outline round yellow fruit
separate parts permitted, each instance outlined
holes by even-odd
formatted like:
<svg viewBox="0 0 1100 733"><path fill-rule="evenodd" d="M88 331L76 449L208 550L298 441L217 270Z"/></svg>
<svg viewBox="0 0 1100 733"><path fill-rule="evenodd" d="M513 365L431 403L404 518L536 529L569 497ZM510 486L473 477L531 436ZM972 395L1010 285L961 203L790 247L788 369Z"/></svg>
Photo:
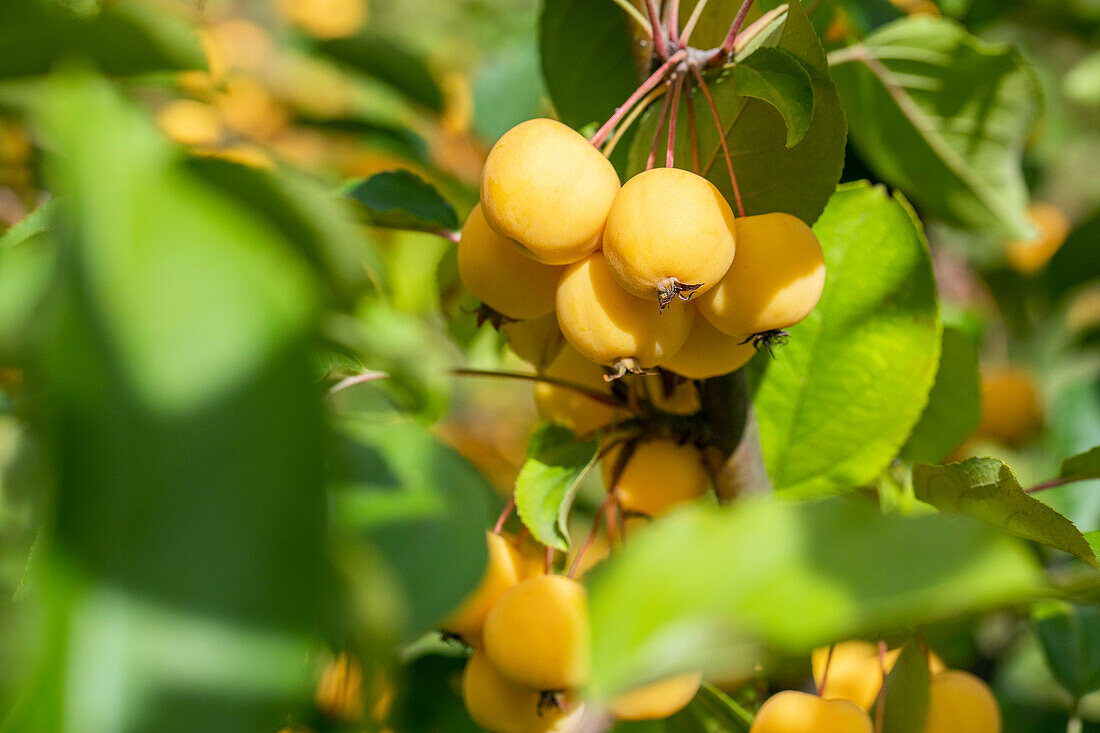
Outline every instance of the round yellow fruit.
<svg viewBox="0 0 1100 733"><path fill-rule="evenodd" d="M697 413L701 410L701 400L698 389L693 381L681 379L673 375L663 374L647 374L640 377L644 394L655 408L663 412L678 415L691 415ZM704 319L696 318L696 324Z"/></svg>
<svg viewBox="0 0 1100 733"><path fill-rule="evenodd" d="M278 6L284 17L318 38L338 38L348 36L358 31L365 24L368 14L367 0L280 0Z"/></svg>
<svg viewBox="0 0 1100 733"><path fill-rule="evenodd" d="M984 370L981 377L982 411L976 435L1013 447L1022 445L1035 436L1042 425L1042 411L1034 378L1027 370L1011 367Z"/></svg>
<svg viewBox="0 0 1100 733"><path fill-rule="evenodd" d="M620 416L620 411L613 406L596 400L576 390L539 381L534 387L534 394L537 411L543 419L560 424L578 435L587 434L599 428L610 427ZM603 368L585 358L566 343L542 374L548 377L561 380L584 387L610 397L612 393Z"/></svg>
<svg viewBox="0 0 1100 733"><path fill-rule="evenodd" d="M562 123L547 119L533 119L515 126L496 142L485 161L480 184L481 197L485 218L498 233L522 244L534 258L546 263L560 265L578 261L597 249L607 215L620 188L618 177L611 163L581 135Z"/></svg>
<svg viewBox="0 0 1100 733"><path fill-rule="evenodd" d="M618 720L651 720L669 717L684 708L694 697L702 681L702 674L697 672L673 677L644 686L623 694L611 701L608 707L609 712Z"/></svg>
<svg viewBox="0 0 1100 733"><path fill-rule="evenodd" d="M498 671L483 651L476 651L467 662L462 679L462 696L470 717L481 726L496 733L546 733L571 730L571 722L581 707L567 704L564 711L549 705L541 705L540 692L512 682Z"/></svg>
<svg viewBox="0 0 1100 733"><path fill-rule="evenodd" d="M701 314L721 331L742 339L750 335L788 328L802 320L813 310L821 296L825 280L825 265L820 244L811 229L801 219L784 213L771 213L736 219L737 255L723 279L699 299L698 306Z"/></svg>
<svg viewBox="0 0 1100 733"><path fill-rule="evenodd" d="M709 485L709 478L704 466L702 453L694 446L682 445L668 439L654 439L637 444L614 487L623 510L653 517L664 515L681 504L697 499L705 494ZM622 449L621 445L609 451L600 464L605 485L611 489L613 476Z"/></svg>
<svg viewBox="0 0 1100 733"><path fill-rule="evenodd" d="M515 683L540 691L565 690L581 686L587 681L589 666L589 636L585 588L574 580L559 575L542 575L522 582L501 596L487 617L484 628L485 651L494 666Z"/></svg>
<svg viewBox="0 0 1100 733"><path fill-rule="evenodd" d="M540 263L523 254L514 242L496 233L485 221L480 203L470 213L463 227L457 249L457 264L460 277L468 291L495 311L513 319L532 319L548 314L554 309L557 284L565 268Z"/></svg>
<svg viewBox="0 0 1100 733"><path fill-rule="evenodd" d="M447 633L454 634L471 646L480 646L483 626L490 611L502 595L519 582L519 552L501 536L487 532L488 553L487 566L479 584L443 622L442 627Z"/></svg>
<svg viewBox="0 0 1100 733"><path fill-rule="evenodd" d="M665 302L682 292L684 297L705 292L717 284L735 259L735 229L733 212L717 188L705 178L685 170L673 168L656 168L636 175L622 187L609 212L603 238L603 250L610 270L623 288L638 297Z"/></svg>
<svg viewBox="0 0 1100 733"><path fill-rule="evenodd" d="M210 146L220 142L224 133L218 111L211 106L197 101L186 99L178 99L167 103L158 110L156 117L157 124L168 137L181 144L191 146Z"/></svg>
<svg viewBox="0 0 1100 733"><path fill-rule="evenodd" d="M833 645L831 659L829 655L830 646L815 649L812 655L813 678L821 696L827 699L841 699L850 701L865 710L870 710L877 698L881 687L883 671L877 644L860 640L850 640ZM934 674L946 669L943 662L934 652L928 652L929 671ZM901 648L888 651L885 661L885 671L888 675L901 653ZM824 689L820 688L823 680L826 684ZM826 678L826 664L829 664Z"/></svg>
<svg viewBox="0 0 1100 733"><path fill-rule="evenodd" d="M558 325L556 313L549 313L538 318L507 322L501 326L501 330L511 350L518 356L541 370L546 369L561 352L565 342Z"/></svg>
<svg viewBox="0 0 1100 733"><path fill-rule="evenodd" d="M933 676L930 683L928 711L924 727L925 733L1000 733L1002 726L1001 712L995 697L989 687L979 678L967 672L955 670L949 670Z"/></svg>
<svg viewBox="0 0 1100 733"><path fill-rule="evenodd" d="M874 727L867 712L847 700L826 700L818 696L796 691L783 691L770 698L759 708L749 733L873 733Z"/></svg>
<svg viewBox="0 0 1100 733"><path fill-rule="evenodd" d="M729 335L719 330L704 317L696 317L688 337L683 347L669 359L662 363L662 368L692 379L704 379L730 373L744 366L756 353L756 349L752 342L739 337Z"/></svg>
<svg viewBox="0 0 1100 733"><path fill-rule="evenodd" d="M600 364L613 365L623 360L633 360L642 367L656 366L669 358L681 348L687 339L695 315L694 309L681 302L674 303L661 314L656 303L641 299L623 290L612 275L602 254L598 252L566 268L558 287L556 300L559 325L567 341L585 357Z"/></svg>
<svg viewBox="0 0 1100 733"><path fill-rule="evenodd" d="M1037 231L1036 236L1028 240L1010 241L1006 243L1006 252L1009 264L1020 273L1033 274L1042 268L1063 245L1072 227L1070 220L1061 210L1052 204L1041 202L1034 202L1029 206L1027 215L1029 220Z"/></svg>

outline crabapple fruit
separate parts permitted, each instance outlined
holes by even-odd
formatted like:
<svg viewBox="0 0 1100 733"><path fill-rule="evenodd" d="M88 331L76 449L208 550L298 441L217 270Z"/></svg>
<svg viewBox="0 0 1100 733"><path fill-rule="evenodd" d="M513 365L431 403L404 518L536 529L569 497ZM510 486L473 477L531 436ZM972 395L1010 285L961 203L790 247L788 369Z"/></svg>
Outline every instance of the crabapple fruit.
<svg viewBox="0 0 1100 733"><path fill-rule="evenodd" d="M821 696L827 699L840 699L849 700L865 710L870 710L878 696L882 684L883 668L877 644L860 640L851 640L834 644L830 658L829 647L817 648L812 655L813 678ZM928 653L929 670L934 674L945 668L941 659L933 652ZM890 673L901 652L901 648L888 651L885 661L885 673Z"/></svg>
<svg viewBox="0 0 1100 733"><path fill-rule="evenodd" d="M530 363L540 370L546 369L560 353L565 342L558 326L556 313L549 313L541 317L527 320L505 322L501 327L501 331L513 352L522 359Z"/></svg>
<svg viewBox="0 0 1100 733"><path fill-rule="evenodd" d="M931 676L928 708L924 726L925 733L1000 733L1002 726L1001 713L995 696L983 680L965 671L949 670Z"/></svg>
<svg viewBox="0 0 1100 733"><path fill-rule="evenodd" d="M487 531L488 556L486 569L478 585L444 621L442 627L446 632L457 636L472 646L480 646L483 626L487 616L500 597L519 582L519 572L517 568L519 558L518 551L501 536Z"/></svg>
<svg viewBox="0 0 1100 733"><path fill-rule="evenodd" d="M580 134L562 123L547 119L534 119L520 123L503 135L492 148L485 162L480 183L480 192L484 215L491 227L503 236L519 242L533 258L550 265L562 265L580 260L598 248L607 215L620 188L620 182L612 164Z"/></svg>
<svg viewBox="0 0 1100 733"><path fill-rule="evenodd" d="M704 379L730 373L744 366L756 353L755 345L741 338L729 335L719 330L704 317L696 317L684 346L676 354L662 363L662 368L691 379Z"/></svg>
<svg viewBox="0 0 1100 733"><path fill-rule="evenodd" d="M578 435L582 435L602 427L609 426L618 418L619 412L612 406L598 401L574 389L543 382L534 385L534 394L537 411L542 418L562 425ZM544 372L545 376L570 382L610 396L611 391L604 377L605 372L600 366L586 359L566 343Z"/></svg>
<svg viewBox="0 0 1100 733"><path fill-rule="evenodd" d="M1042 425L1042 411L1034 378L1027 370L1011 367L984 370L981 377L981 396L982 400L981 417L976 432L977 436L990 439L1011 447L1018 447L1036 435Z"/></svg>
<svg viewBox="0 0 1100 733"><path fill-rule="evenodd" d="M564 268L540 263L525 255L513 241L498 234L486 222L481 205L477 204L471 211L463 227L457 249L457 264L460 277L467 290L481 301L499 313L514 319L531 319L546 315L554 309L556 288Z"/></svg>
<svg viewBox="0 0 1100 733"><path fill-rule="evenodd" d="M672 677L649 684L618 696L609 703L608 710L618 720L651 720L669 717L684 708L694 697L702 681L702 674L697 672Z"/></svg>
<svg viewBox="0 0 1100 733"><path fill-rule="evenodd" d="M462 678L462 696L469 715L476 723L496 733L544 733L568 731L573 727L569 723L581 707L567 704L565 710L542 704L540 692L514 683L497 670L483 651L475 651L466 664Z"/></svg>
<svg viewBox="0 0 1100 733"><path fill-rule="evenodd" d="M708 180L691 172L674 168L657 168L637 174L624 185L611 206L603 236L603 249L609 268L621 286L636 296L665 303L681 293L687 298L693 293L702 293L717 284L735 259L735 235L734 214L719 190Z"/></svg>
<svg viewBox="0 0 1100 733"><path fill-rule="evenodd" d="M778 212L736 219L737 255L722 280L700 298L698 305L701 314L722 332L743 339L751 335L788 328L802 320L813 310L821 296L825 280L825 265L820 244L810 227L797 217Z"/></svg>
<svg viewBox="0 0 1100 733"><path fill-rule="evenodd" d="M1011 241L1006 242L1006 253L1009 264L1020 273L1030 275L1040 270L1056 253L1065 241L1072 227L1070 220L1057 206L1043 202L1034 202L1028 208L1027 217L1037 231L1036 236L1029 240Z"/></svg>
<svg viewBox="0 0 1100 733"><path fill-rule="evenodd" d="M772 696L760 707L750 728L750 733L872 733L874 728L870 717L866 711L848 700L828 700L807 693L795 691L783 691Z"/></svg>
<svg viewBox="0 0 1100 733"><path fill-rule="evenodd" d="M629 457L614 487L623 510L653 517L664 515L681 504L697 499L706 493L709 481L701 453L696 447L665 439L654 439L638 443ZM601 469L605 486L611 488L622 447L617 445L603 458Z"/></svg>

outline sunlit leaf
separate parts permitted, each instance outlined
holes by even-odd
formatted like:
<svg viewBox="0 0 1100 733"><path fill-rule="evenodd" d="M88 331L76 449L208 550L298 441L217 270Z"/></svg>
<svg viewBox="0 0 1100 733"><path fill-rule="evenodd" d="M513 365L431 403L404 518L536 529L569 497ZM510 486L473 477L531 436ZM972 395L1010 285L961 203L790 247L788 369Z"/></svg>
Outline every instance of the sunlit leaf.
<svg viewBox="0 0 1100 733"><path fill-rule="evenodd" d="M376 226L401 229L425 231L453 231L459 227L457 215L449 202L429 183L409 171L395 170L376 174L349 187L346 194L364 206L369 221Z"/></svg>
<svg viewBox="0 0 1100 733"><path fill-rule="evenodd" d="M972 338L957 328L949 327L943 330L941 353L935 381L929 396L928 403L901 453L902 457L911 462L937 463L943 460L974 431L980 418L981 400L978 370L978 354Z"/></svg>
<svg viewBox="0 0 1100 733"><path fill-rule="evenodd" d="M925 655L919 644L911 640L903 649L887 677L883 695L875 705L882 705L883 721L883 733L923 733L929 698L929 670Z"/></svg>
<svg viewBox="0 0 1100 733"><path fill-rule="evenodd" d="M570 430L545 422L537 428L528 445L528 456L516 479L515 494L517 513L534 538L542 544L564 551L570 546L566 522L574 495L580 483L595 462L598 449L598 441L577 442Z"/></svg>

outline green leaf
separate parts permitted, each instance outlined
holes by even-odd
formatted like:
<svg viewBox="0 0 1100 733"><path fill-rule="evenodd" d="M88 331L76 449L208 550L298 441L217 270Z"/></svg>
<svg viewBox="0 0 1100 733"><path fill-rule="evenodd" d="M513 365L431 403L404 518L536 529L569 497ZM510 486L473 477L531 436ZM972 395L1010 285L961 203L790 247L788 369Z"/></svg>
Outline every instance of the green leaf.
<svg viewBox="0 0 1100 733"><path fill-rule="evenodd" d="M425 231L453 231L459 228L458 217L450 203L429 183L407 170L396 170L376 174L349 187L346 194L365 206L370 222L376 226L399 229Z"/></svg>
<svg viewBox="0 0 1100 733"><path fill-rule="evenodd" d="M882 180L903 190L916 204L957 227L1027 239L1032 230L1025 216L1027 194L1020 163L1024 141L1041 107L1041 94L1036 75L1019 54L1007 46L986 44L952 21L925 17L902 19L886 26L865 39L863 45L833 54L833 76L850 117L852 139L861 156Z"/></svg>
<svg viewBox="0 0 1100 733"><path fill-rule="evenodd" d="M751 59L767 47L760 61L749 63L750 71L727 70L707 82L725 128L719 133L704 94L693 94L698 133L698 149L701 173L715 184L731 204L735 199L720 141L720 133L726 137L745 211L749 215L778 211L794 214L812 225L835 190L843 165L846 127L836 90L831 82L821 44L798 0L792 2L781 31L764 37L764 45L747 58ZM643 118L630 151L628 171L633 174L645 168L661 105L654 105ZM678 167L691 167L692 159L688 114L678 114L675 154ZM803 82L788 61L794 60L811 78L813 95L812 104L807 104ZM812 120L801 135L807 107L812 109ZM768 79L762 80L750 68L768 69ZM775 88L769 88L761 81L771 81ZM783 101L779 107L775 106L781 92ZM802 141L788 148L794 138Z"/></svg>
<svg viewBox="0 0 1100 733"><path fill-rule="evenodd" d="M761 47L731 69L735 85L741 96L763 100L772 105L782 116L787 129L786 147L790 148L803 139L811 123L814 105L814 91L810 75L793 54L781 48Z"/></svg>
<svg viewBox="0 0 1100 733"><path fill-rule="evenodd" d="M28 347L27 339L33 339L35 316L46 296L54 272L56 251L47 233L58 204L55 199L41 206L0 236L0 362L16 363L21 361Z"/></svg>
<svg viewBox="0 0 1100 733"><path fill-rule="evenodd" d="M1096 446L1086 452L1067 458L1062 461L1059 478L1078 480L1093 479L1100 478L1100 446Z"/></svg>
<svg viewBox="0 0 1100 733"><path fill-rule="evenodd" d="M901 456L909 462L940 463L972 433L980 420L981 404L977 350L971 337L957 328L947 326L943 332L940 359L935 381L929 396L928 403L919 421L901 452Z"/></svg>
<svg viewBox="0 0 1100 733"><path fill-rule="evenodd" d="M666 718L662 719L631 722L618 722L611 730L615 733L749 733L754 716L719 689L707 683L703 683L695 696L685 708Z"/></svg>
<svg viewBox="0 0 1100 733"><path fill-rule="evenodd" d="M1100 531L1093 531L1082 534L1095 554L1096 553L1100 553ZM1100 554L1097 555L1100 557Z"/></svg>
<svg viewBox="0 0 1100 733"><path fill-rule="evenodd" d="M1100 237L1100 208L1097 208L1075 227L1047 265L1044 277L1047 292L1051 302L1056 303L1077 294L1080 288L1100 277L1100 247L1095 246Z"/></svg>
<svg viewBox="0 0 1100 733"><path fill-rule="evenodd" d="M1025 492L1008 466L994 458L971 458L964 462L941 467L921 464L913 468L914 491L917 498L934 506L944 512L965 514L982 520L1012 534L1064 551L1094 566L1098 566L1097 557L1082 534L1072 522L1052 508Z"/></svg>
<svg viewBox="0 0 1100 733"><path fill-rule="evenodd" d="M474 83L473 93L474 129L485 141L494 142L512 127L521 122L545 114L545 92L539 65L537 46L533 39L523 37L485 59Z"/></svg>
<svg viewBox="0 0 1100 733"><path fill-rule="evenodd" d="M884 696L875 704L883 705L883 733L922 733L929 703L929 671L926 658L919 645L914 640L906 644L886 679Z"/></svg>
<svg viewBox="0 0 1100 733"><path fill-rule="evenodd" d="M527 459L517 476L514 493L518 515L535 539L543 545L563 551L568 550L570 541L566 523L574 495L580 483L594 464L598 453L598 441L577 442L570 431L560 426L544 423L537 428L528 445Z"/></svg>
<svg viewBox="0 0 1100 733"><path fill-rule="evenodd" d="M716 674L749 673L761 656L755 643L765 643L783 654L800 655L832 640L875 633L990 608L1029 597L1043 585L1037 561L1020 542L978 522L959 517L882 515L868 502L839 498L798 504L774 499L740 501L729 507L695 506L670 516L632 537L625 549L588 575L593 646L591 692L605 698L643 682L694 669Z"/></svg>
<svg viewBox="0 0 1100 733"><path fill-rule="evenodd" d="M575 128L605 121L633 92L639 81L635 68L629 18L612 0L544 0L540 22L540 50L542 73L550 97L562 121Z"/></svg>
<svg viewBox="0 0 1100 733"><path fill-rule="evenodd" d="M1055 677L1076 699L1100 689L1100 609L1095 606L1078 605L1057 601L1048 601L1035 606L1032 611L1032 622L1051 670Z"/></svg>
<svg viewBox="0 0 1100 733"><path fill-rule="evenodd" d="M849 491L872 480L893 460L924 409L936 369L941 330L930 258L920 226L902 197L890 198L882 188L861 183L842 186L813 229L822 244L827 268L825 288L816 310L791 330L788 343L776 350L775 358L753 362L764 372L750 375L755 386L754 398L768 472L777 490L803 495Z"/></svg>
<svg viewBox="0 0 1100 733"><path fill-rule="evenodd" d="M350 37L308 41L315 50L400 92L414 102L434 112L442 112L444 104L443 94L426 62L422 58L392 39L369 31L364 31Z"/></svg>

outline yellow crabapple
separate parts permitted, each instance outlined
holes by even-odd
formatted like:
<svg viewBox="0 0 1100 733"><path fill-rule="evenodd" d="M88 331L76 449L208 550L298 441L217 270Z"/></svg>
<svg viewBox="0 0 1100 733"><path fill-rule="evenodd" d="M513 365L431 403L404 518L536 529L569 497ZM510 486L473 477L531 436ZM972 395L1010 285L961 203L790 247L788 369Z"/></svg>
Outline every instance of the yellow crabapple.
<svg viewBox="0 0 1100 733"><path fill-rule="evenodd" d="M487 532L488 555L486 568L478 585L444 621L441 626L447 633L454 634L471 646L480 646L483 626L489 612L502 595L519 582L519 555L517 549L502 537L491 532Z"/></svg>
<svg viewBox="0 0 1100 733"><path fill-rule="evenodd" d="M723 277L735 259L735 236L734 215L729 205L715 186L700 175L676 168L657 168L640 173L626 182L611 206L603 236L603 250L610 270L623 288L636 296L665 304L681 293L685 297L707 291Z"/></svg>
<svg viewBox="0 0 1100 733"><path fill-rule="evenodd" d="M810 227L797 217L778 212L736 219L737 253L731 266L719 283L699 298L698 305L701 314L721 331L742 339L750 335L788 328L802 320L813 310L821 296L825 280L825 265L820 244Z"/></svg>
<svg viewBox="0 0 1100 733"><path fill-rule="evenodd" d="M218 111L211 106L194 100L178 99L166 103L157 111L156 120L158 125L167 136L178 143L189 146L209 146L218 144L222 140L224 132Z"/></svg>
<svg viewBox="0 0 1100 733"><path fill-rule="evenodd" d="M511 350L522 359L530 363L538 369L546 369L560 353L565 342L557 322L556 314L552 312L538 318L506 322L501 326L501 330Z"/></svg>
<svg viewBox="0 0 1100 733"><path fill-rule="evenodd" d="M463 227L457 249L457 262L460 278L468 291L495 311L513 319L531 319L546 315L554 309L557 285L564 268L540 263L525 255L513 241L498 234L487 224L480 203L471 211Z"/></svg>
<svg viewBox="0 0 1100 733"><path fill-rule="evenodd" d="M1034 377L1026 370L1014 367L999 367L983 370L981 377L981 396L982 400L981 417L975 434L979 437L990 439L1011 447L1018 447L1034 437L1041 428L1043 420L1039 395Z"/></svg>
<svg viewBox="0 0 1100 733"><path fill-rule="evenodd" d="M705 494L709 486L709 478L703 462L703 455L698 448L666 439L658 438L637 443L629 457L614 487L623 510L653 517L664 515L681 504L697 499ZM623 447L617 445L600 461L604 484L610 489Z"/></svg>
<svg viewBox="0 0 1100 733"><path fill-rule="evenodd" d="M691 379L704 379L730 373L744 366L756 354L756 348L751 342L739 337L729 335L719 330L705 318L696 316L691 330L685 343L678 352L661 364L662 368Z"/></svg>
<svg viewBox="0 0 1100 733"><path fill-rule="evenodd" d="M877 644L861 640L850 640L834 644L830 658L829 647L822 647L814 650L811 661L814 681L823 698L849 700L865 710L870 710L878 696L882 682L883 668ZM945 668L941 659L933 652L928 652L928 663L931 674L941 671ZM885 673L889 674L901 652L901 648L887 651L885 662ZM826 683L824 689L820 688L823 679ZM829 669L826 677L826 663Z"/></svg>
<svg viewBox="0 0 1100 733"><path fill-rule="evenodd" d="M683 302L674 303L662 313L655 303L639 298L622 289L613 276L602 254L597 252L582 260L567 267L558 286L556 301L559 326L567 341L585 357L597 363L616 366L620 373L658 365L681 349L688 336L696 313Z"/></svg>
<svg viewBox="0 0 1100 733"><path fill-rule="evenodd" d="M582 708L567 697L564 710L544 702L539 691L517 684L501 674L490 661L486 653L478 650L468 660L462 676L462 696L469 715L476 723L496 733L562 733L573 729L572 724Z"/></svg>
<svg viewBox="0 0 1100 733"><path fill-rule="evenodd" d="M772 696L760 707L750 728L750 733L873 733L874 728L870 717L866 711L848 700L826 700L818 696L796 691L783 691Z"/></svg>
<svg viewBox="0 0 1100 733"><path fill-rule="evenodd" d="M949 670L931 676L928 709L924 727L924 733L1000 733L1002 729L1002 717L996 698L986 683L979 678L965 671Z"/></svg>
<svg viewBox="0 0 1100 733"><path fill-rule="evenodd" d="M1029 275L1039 271L1056 253L1065 241L1072 227L1070 220L1057 206L1043 202L1034 202L1029 206L1027 214L1029 220L1036 230L1036 235L1028 240L1013 240L1006 242L1006 253L1009 264L1018 272Z"/></svg>
<svg viewBox="0 0 1100 733"><path fill-rule="evenodd" d="M623 414L612 405L598 401L574 389L538 381L533 388L537 411L543 419L563 425L579 436L600 428L609 427ZM547 368L541 373L545 376L565 381L611 397L611 389L604 378L605 372L602 367L586 359L566 343Z"/></svg>
<svg viewBox="0 0 1100 733"><path fill-rule="evenodd" d="M644 393L652 405L660 411L677 415L690 415L701 411L701 402L699 391L694 382L667 374L648 374L640 376ZM704 319L696 318L696 324Z"/></svg>
<svg viewBox="0 0 1100 733"><path fill-rule="evenodd" d="M700 686L702 679L702 674L697 672L675 676L646 685L618 696L609 703L608 710L616 719L633 721L661 719L671 716L685 707L694 697Z"/></svg>
<svg viewBox="0 0 1100 733"><path fill-rule="evenodd" d="M496 142L485 161L480 184L481 199L485 218L496 232L520 243L532 257L547 264L560 265L580 260L598 248L607 214L621 185L612 164L579 133L559 122L547 119L533 119L516 125Z"/></svg>
<svg viewBox="0 0 1100 733"><path fill-rule="evenodd" d="M499 598L486 619L483 636L487 655L494 666L515 683L542 691L565 690L581 686L587 681L589 666L589 636L586 592L577 581L562 576L546 574L521 582Z"/></svg>

